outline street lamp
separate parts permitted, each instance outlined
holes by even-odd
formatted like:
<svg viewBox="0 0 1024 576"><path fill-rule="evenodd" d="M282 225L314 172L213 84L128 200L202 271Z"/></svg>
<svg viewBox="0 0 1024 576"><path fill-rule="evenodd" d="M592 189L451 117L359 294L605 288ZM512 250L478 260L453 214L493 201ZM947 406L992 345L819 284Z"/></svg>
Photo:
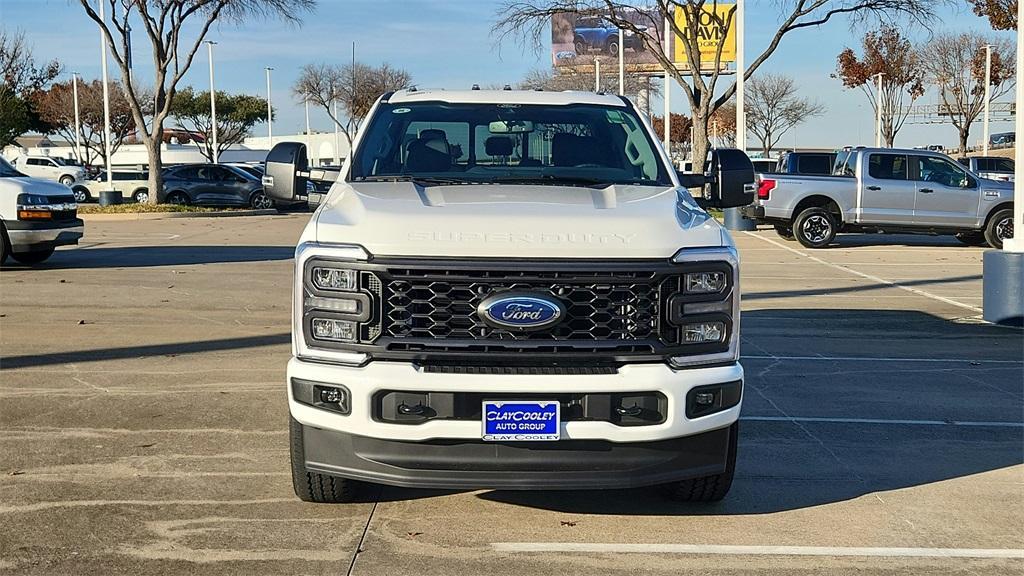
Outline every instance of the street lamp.
<svg viewBox="0 0 1024 576"><path fill-rule="evenodd" d="M101 26L100 33L102 83L104 115L104 139L105 161L107 188L108 191L113 190L111 167L112 156L111 147L110 114L110 105L108 75L107 60L107 42ZM99 2L99 15L101 22L105 22L105 13L104 8L105 2Z"/></svg>
<svg viewBox="0 0 1024 576"><path fill-rule="evenodd" d="M983 139L983 153L987 156L989 152L990 128L990 110L991 88L992 45L987 43L984 47L986 52L985 69L984 104Z"/></svg>
<svg viewBox="0 0 1024 576"><path fill-rule="evenodd" d="M218 43L209 39L207 42L208 48L210 85L211 115L212 156L213 163L217 165L219 160L218 147L218 127L216 111L216 95L214 77L213 46Z"/></svg>
<svg viewBox="0 0 1024 576"><path fill-rule="evenodd" d="M744 54L745 32L744 0L737 0L735 12L736 18L736 71L737 75L736 88L736 147L746 152L746 128L745 105L745 58Z"/></svg>
<svg viewBox="0 0 1024 576"><path fill-rule="evenodd" d="M876 122L875 145L876 149L881 147L882 133L882 77L885 75L882 71L872 76L873 78L877 78L876 95Z"/></svg>
<svg viewBox="0 0 1024 576"><path fill-rule="evenodd" d="M75 136L76 156L80 162L82 162L81 141L80 135L81 130L78 91L78 72L72 72L73 86L74 118L75 116Z"/></svg>
<svg viewBox="0 0 1024 576"><path fill-rule="evenodd" d="M267 92L267 114L268 134L269 148L273 147L272 116L271 91L271 72L275 69L271 67L265 67L266 74Z"/></svg>

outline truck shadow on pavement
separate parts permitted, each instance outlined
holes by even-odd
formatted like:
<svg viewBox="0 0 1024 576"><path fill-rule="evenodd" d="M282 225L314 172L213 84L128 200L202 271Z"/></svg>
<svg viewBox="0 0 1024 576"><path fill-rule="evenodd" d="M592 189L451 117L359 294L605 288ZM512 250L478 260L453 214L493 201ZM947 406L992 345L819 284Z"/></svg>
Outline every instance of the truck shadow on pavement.
<svg viewBox="0 0 1024 576"><path fill-rule="evenodd" d="M98 247L56 251L49 260L32 267L42 269L83 269L153 267L224 263L241 263L267 261L284 261L293 259L295 248L290 246L193 245L169 246ZM10 259L5 263L4 268L27 268Z"/></svg>

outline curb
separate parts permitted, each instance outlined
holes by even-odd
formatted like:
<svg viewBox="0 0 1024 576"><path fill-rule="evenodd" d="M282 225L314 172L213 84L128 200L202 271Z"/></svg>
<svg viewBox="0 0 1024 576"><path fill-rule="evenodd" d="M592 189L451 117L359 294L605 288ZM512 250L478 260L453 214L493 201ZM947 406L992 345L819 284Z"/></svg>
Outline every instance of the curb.
<svg viewBox="0 0 1024 576"><path fill-rule="evenodd" d="M280 214L274 209L256 210L217 211L211 212L154 212L146 213L78 214L78 217L85 221L119 221L152 220L179 218L239 217L250 216L275 215Z"/></svg>

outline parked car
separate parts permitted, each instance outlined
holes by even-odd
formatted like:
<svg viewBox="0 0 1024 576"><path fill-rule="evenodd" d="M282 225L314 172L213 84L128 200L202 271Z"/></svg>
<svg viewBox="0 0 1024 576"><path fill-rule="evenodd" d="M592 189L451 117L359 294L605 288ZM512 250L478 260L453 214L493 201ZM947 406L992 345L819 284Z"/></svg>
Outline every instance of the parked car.
<svg viewBox="0 0 1024 576"><path fill-rule="evenodd" d="M772 158L752 158L751 161L754 167L755 173L761 174L762 173L771 173L776 170L778 163L778 159Z"/></svg>
<svg viewBox="0 0 1024 576"><path fill-rule="evenodd" d="M10 256L22 264L38 264L50 257L57 246L77 244L84 232L84 222L77 217L77 204L67 187L49 180L29 177L17 170L0 156L0 265Z"/></svg>
<svg viewBox="0 0 1024 576"><path fill-rule="evenodd" d="M831 243L838 232L904 232L954 235L968 245L986 244L999 249L1013 233L1013 183L984 179L941 153L911 149L859 148L839 153L834 177L778 174L760 176L756 202L742 209L746 217L773 225L782 238L797 240L807 248L821 248Z"/></svg>
<svg viewBox="0 0 1024 576"><path fill-rule="evenodd" d="M27 176L49 180L57 181L66 186L70 187L77 182L83 182L87 180L87 172L84 167L71 165L64 159L46 156L22 156L17 159L16 169Z"/></svg>
<svg viewBox="0 0 1024 576"><path fill-rule="evenodd" d="M574 28L574 43L577 55L583 55L593 50L601 51L611 56L617 56L619 49L619 27L603 17L583 17L578 19ZM623 35L623 48L640 52L645 50L645 46L640 35L631 30L624 30ZM636 27L642 32L646 30L645 26Z"/></svg>
<svg viewBox="0 0 1024 576"><path fill-rule="evenodd" d="M273 204L264 192L261 180L241 169L228 165L202 164L189 164L172 167L165 170L163 188L158 194L158 201L175 204L190 204L210 206L248 206L259 209L273 208Z"/></svg>
<svg viewBox="0 0 1024 576"><path fill-rule="evenodd" d="M627 98L578 92L404 90L382 95L370 110L353 151L325 203L300 236L295 256L293 357L286 363L293 489L302 501L350 502L360 481L414 487L473 489L594 489L665 485L661 491L677 500L706 502L724 498L733 480L743 379L739 358L738 258L730 235L682 189L705 187L706 205L720 208L744 205L753 199L754 171L745 153L734 149L711 152L712 177L676 174L640 111ZM266 186L274 200L292 201L304 192L309 167L304 143L283 141L268 153ZM455 145L476 153L454 154Z"/></svg>
<svg viewBox="0 0 1024 576"><path fill-rule="evenodd" d="M112 190L121 192L123 199L141 203L147 202L149 197L148 186L148 172L143 171L115 170L111 173ZM77 202L82 203L88 202L99 198L99 193L110 189L107 182L105 171L100 171L95 177L83 183L77 183L71 187Z"/></svg>
<svg viewBox="0 0 1024 576"><path fill-rule="evenodd" d="M982 157L969 157L957 159L960 163L983 178L1013 182L1015 173L1015 163L1013 159L993 156Z"/></svg>
<svg viewBox="0 0 1024 576"><path fill-rule="evenodd" d="M828 175L832 174L834 164L837 156L836 152L785 152L779 160L775 173L811 175Z"/></svg>

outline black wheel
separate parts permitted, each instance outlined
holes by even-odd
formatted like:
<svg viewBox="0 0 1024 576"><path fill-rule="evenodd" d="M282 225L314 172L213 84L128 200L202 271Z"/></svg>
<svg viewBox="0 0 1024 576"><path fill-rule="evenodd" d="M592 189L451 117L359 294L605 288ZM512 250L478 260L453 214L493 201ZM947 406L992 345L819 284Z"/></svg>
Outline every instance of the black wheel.
<svg viewBox="0 0 1024 576"><path fill-rule="evenodd" d="M10 251L10 248L8 244L6 230L2 223L0 223L0 265L4 264Z"/></svg>
<svg viewBox="0 0 1024 576"><path fill-rule="evenodd" d="M59 178L59 182L64 185L70 187L74 184L75 180L73 177L66 175Z"/></svg>
<svg viewBox="0 0 1024 576"><path fill-rule="evenodd" d="M611 56L618 57L619 45L617 38L608 41L606 48L607 53Z"/></svg>
<svg viewBox="0 0 1024 576"><path fill-rule="evenodd" d="M817 207L812 207L804 210L794 219L793 232L795 237L800 244L808 248L823 248L833 241L837 232L838 224L834 215L825 208Z"/></svg>
<svg viewBox="0 0 1024 576"><path fill-rule="evenodd" d="M1014 230L1013 213L1012 209L1003 209L998 211L990 217L984 231L984 237L987 243L992 247L998 249L1002 249L1004 240L1014 237Z"/></svg>
<svg viewBox="0 0 1024 576"><path fill-rule="evenodd" d="M681 502L716 502L722 500L730 490L734 478L736 461L738 430L738 421L729 428L730 435L726 469L723 473L675 482L662 486L667 498Z"/></svg>
<svg viewBox="0 0 1024 576"><path fill-rule="evenodd" d="M138 190L134 191L132 195L133 200L137 203L147 203L149 199L148 189L143 188Z"/></svg>
<svg viewBox="0 0 1024 576"><path fill-rule="evenodd" d="M307 471L304 464L303 426L289 415L290 453L293 487L295 493L301 501L320 503L341 503L350 502L354 500L359 482L351 480Z"/></svg>
<svg viewBox="0 0 1024 576"><path fill-rule="evenodd" d="M26 265L33 265L41 263L50 257L54 252L54 248L49 248L49 249L30 251L32 252L12 253L11 256L17 261Z"/></svg>
<svg viewBox="0 0 1024 576"><path fill-rule="evenodd" d="M76 203L85 203L91 200L91 197L88 190L89 189L80 186L72 188L72 190Z"/></svg>
<svg viewBox="0 0 1024 576"><path fill-rule="evenodd" d="M986 243L984 232L980 231L975 231L971 232L965 232L956 234L955 237L961 242L969 246L984 246Z"/></svg>
<svg viewBox="0 0 1024 576"><path fill-rule="evenodd" d="M259 190L250 196L250 205L252 208L261 210L274 208L274 204L271 198L268 197L263 190Z"/></svg>
<svg viewBox="0 0 1024 576"><path fill-rule="evenodd" d="M775 225L774 228L776 232L779 236L785 240L790 241L794 241L795 237L793 233L792 227L788 226L780 225Z"/></svg>
<svg viewBox="0 0 1024 576"><path fill-rule="evenodd" d="M575 51L577 55L584 55L588 52L588 48L586 42L581 38L577 38L574 42Z"/></svg>
<svg viewBox="0 0 1024 576"><path fill-rule="evenodd" d="M184 206L189 204L189 198L184 193L180 192L173 192L166 197L166 202L170 204L182 205Z"/></svg>

